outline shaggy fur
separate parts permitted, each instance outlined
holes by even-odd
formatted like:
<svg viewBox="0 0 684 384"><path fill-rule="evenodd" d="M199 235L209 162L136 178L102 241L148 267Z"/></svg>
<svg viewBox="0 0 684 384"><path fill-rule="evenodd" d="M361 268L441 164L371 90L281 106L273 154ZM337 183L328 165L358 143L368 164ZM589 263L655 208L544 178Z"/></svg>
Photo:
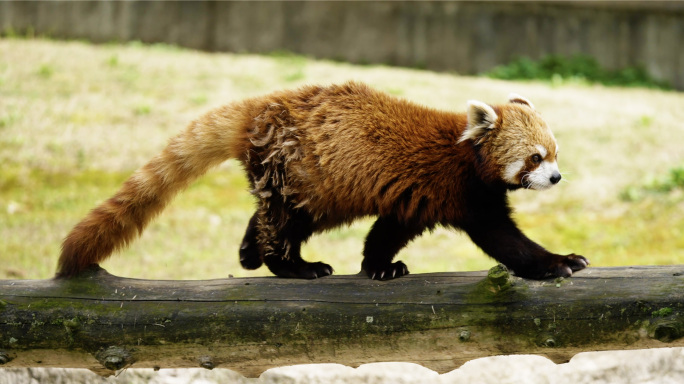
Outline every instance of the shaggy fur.
<svg viewBox="0 0 684 384"><path fill-rule="evenodd" d="M523 187L544 190L560 180L555 161L557 146L549 128L528 100L513 94L509 103L494 107L472 100L465 115L425 108L354 83L326 87L311 86L234 103L212 111L190 124L184 132L172 139L164 151L136 172L115 195L89 213L64 240L57 275L68 278L103 260L132 241L177 193L209 169L232 157L238 159L245 168L254 195L258 199L257 210L250 221L239 251L242 265L252 270L265 263L274 274L285 277L314 278L332 274L329 264L304 262L300 255L301 245L314 233L345 224L365 215L379 216L365 242L362 269L373 279L389 279L409 273L403 262L392 262L395 254L416 236L439 225L463 229L482 250L524 277L568 276L587 265L586 259L577 255L562 256L550 253L524 236L512 221L506 191ZM546 151L542 158L539 145Z"/></svg>

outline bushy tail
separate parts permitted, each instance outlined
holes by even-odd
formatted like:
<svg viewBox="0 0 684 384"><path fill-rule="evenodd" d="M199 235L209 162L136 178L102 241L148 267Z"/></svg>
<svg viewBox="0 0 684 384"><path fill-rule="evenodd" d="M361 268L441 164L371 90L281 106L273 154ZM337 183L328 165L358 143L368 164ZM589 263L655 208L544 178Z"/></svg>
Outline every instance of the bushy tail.
<svg viewBox="0 0 684 384"><path fill-rule="evenodd" d="M243 111L235 110L235 106L227 106L211 112L191 124L184 132L172 139L164 150L147 164L138 170L127 180L116 194L90 212L81 222L77 224L63 241L61 254L58 264L57 277L70 277L75 275L94 264L98 264L110 256L112 252L124 247L137 236L154 217L160 213L177 192L185 188L209 169L230 158L239 158L244 151L243 140L245 130L242 126L243 119L239 117Z"/></svg>

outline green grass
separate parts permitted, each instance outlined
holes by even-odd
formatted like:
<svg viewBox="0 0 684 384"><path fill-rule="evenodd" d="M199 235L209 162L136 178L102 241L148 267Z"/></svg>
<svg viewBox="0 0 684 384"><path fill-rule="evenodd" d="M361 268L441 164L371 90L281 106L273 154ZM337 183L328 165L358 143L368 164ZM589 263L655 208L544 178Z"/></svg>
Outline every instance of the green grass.
<svg viewBox="0 0 684 384"><path fill-rule="evenodd" d="M508 64L499 66L485 74L493 78L511 80L546 80L556 84L567 82L580 82L597 83L612 86L645 87L664 89L671 89L670 85L665 82L654 79L641 67L629 67L618 70L611 70L604 68L592 57L584 55L576 55L568 57L557 55L547 55L537 61L524 57L517 58Z"/></svg>
<svg viewBox="0 0 684 384"><path fill-rule="evenodd" d="M329 83L357 79L390 93L435 108L463 111L467 100L477 99L492 103L503 102L510 91L530 97L552 127L560 145L560 165L566 182L546 192L521 191L511 194L518 221L529 236L555 252L584 254L597 266L641 264L672 264L684 262L684 203L681 167L684 162L684 97L681 93L637 88L608 88L583 82L511 81L457 76L410 69L350 65L280 53L265 56L203 53L169 46L146 46L138 43L95 46L79 42L59 42L37 39L5 38L0 40L0 278L47 278L53 274L62 238L90 209L113 194L132 172L161 150L168 139L198 115L227 102L309 83ZM199 180L177 198L130 247L109 259L103 266L116 275L145 278L190 279L269 275L265 268L247 272L239 267L237 249L255 204L239 164L229 161ZM440 228L415 241L398 256L415 272L487 269L495 264L461 234ZM357 273L359 268L364 237L373 221L366 218L346 227L313 237L303 249L304 258L329 262L340 273Z"/></svg>
<svg viewBox="0 0 684 384"><path fill-rule="evenodd" d="M660 200L666 199L671 200L678 200L684 191L684 165L670 169L667 175L656 178L651 177L641 185L631 185L625 188L620 195L623 200L629 202L639 201L648 198L656 198Z"/></svg>

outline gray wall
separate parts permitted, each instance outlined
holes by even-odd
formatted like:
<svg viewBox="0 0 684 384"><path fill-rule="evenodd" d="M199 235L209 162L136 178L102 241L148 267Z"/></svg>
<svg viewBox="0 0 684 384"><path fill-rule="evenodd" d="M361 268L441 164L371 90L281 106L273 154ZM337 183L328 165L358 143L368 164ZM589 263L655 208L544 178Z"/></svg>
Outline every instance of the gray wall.
<svg viewBox="0 0 684 384"><path fill-rule="evenodd" d="M77 2L48 1L44 2L0 2L0 31L32 32L58 38L84 38L96 42L139 40L145 42L162 42L205 50L261 53L285 50L313 56L362 63L379 63L453 71L464 74L481 73L521 55L537 58L546 54L590 54L608 68L642 65L655 77L667 81L684 90L684 2L576 2L429 2L212 2L208 1L176 2L111 1Z"/></svg>

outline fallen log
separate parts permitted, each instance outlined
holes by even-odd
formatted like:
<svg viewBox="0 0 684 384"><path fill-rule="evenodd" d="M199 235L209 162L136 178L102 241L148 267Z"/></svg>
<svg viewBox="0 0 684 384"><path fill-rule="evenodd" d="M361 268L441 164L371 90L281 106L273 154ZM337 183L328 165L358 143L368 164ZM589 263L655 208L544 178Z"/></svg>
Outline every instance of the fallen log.
<svg viewBox="0 0 684 384"><path fill-rule="evenodd" d="M0 367L80 367L107 374L126 367L181 368L186 367L229 368L248 376L257 376L267 368L304 363L338 363L350 366L383 361L413 362L442 373L452 370L471 359L492 355L529 354L543 355L558 363L568 361L576 352L684 346L684 265L643 267L589 268L568 279L533 281L510 276L503 266L480 272L416 274L385 282L373 281L361 276L332 276L311 281L275 278L234 278L199 281L154 281L116 277L99 268L71 280L0 280Z"/></svg>

